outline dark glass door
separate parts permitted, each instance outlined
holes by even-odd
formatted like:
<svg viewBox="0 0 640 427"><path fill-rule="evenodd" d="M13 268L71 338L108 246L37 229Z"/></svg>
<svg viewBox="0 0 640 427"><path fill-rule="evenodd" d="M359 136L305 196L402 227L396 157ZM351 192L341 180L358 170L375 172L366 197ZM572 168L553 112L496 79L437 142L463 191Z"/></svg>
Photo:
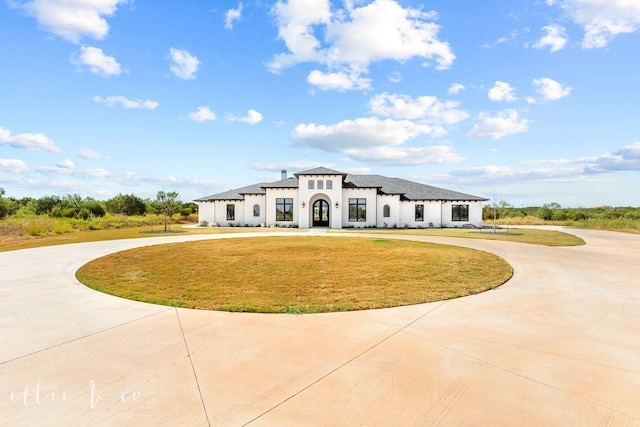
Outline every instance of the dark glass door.
<svg viewBox="0 0 640 427"><path fill-rule="evenodd" d="M313 205L313 226L329 226L329 204L324 200L317 200Z"/></svg>

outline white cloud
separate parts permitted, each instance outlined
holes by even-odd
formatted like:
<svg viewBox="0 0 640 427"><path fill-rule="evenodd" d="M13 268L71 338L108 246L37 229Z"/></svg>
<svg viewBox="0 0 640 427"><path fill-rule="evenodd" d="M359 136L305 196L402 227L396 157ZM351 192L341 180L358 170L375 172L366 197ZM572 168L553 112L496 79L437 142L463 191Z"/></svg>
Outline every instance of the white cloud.
<svg viewBox="0 0 640 427"><path fill-rule="evenodd" d="M230 121L237 121L247 123L251 125L254 125L261 122L263 118L262 114L253 109L250 109L245 117L237 117L233 115L228 115L227 119Z"/></svg>
<svg viewBox="0 0 640 427"><path fill-rule="evenodd" d="M170 67L170 70L178 77L186 80L195 79L195 75L201 62L194 56L185 50L170 48L170 56L173 63Z"/></svg>
<svg viewBox="0 0 640 427"><path fill-rule="evenodd" d="M408 140L415 138L421 135L427 135L433 133L433 129L430 125L419 124L406 120L382 120L375 118L360 118L353 120L346 120L333 125L300 124L296 126L292 134L292 138L296 144L321 149L327 151L345 153L355 149L369 149L386 146L402 144Z"/></svg>
<svg viewBox="0 0 640 427"><path fill-rule="evenodd" d="M407 147L403 145L408 141L422 135L433 135L437 128L424 124L419 124L409 120L399 120L371 118L360 118L353 120L346 120L333 125L299 124L290 135L295 144L314 148L326 151L346 154L350 159L370 163L392 165L411 165L457 161L462 158L449 147L445 146Z"/></svg>
<svg viewBox="0 0 640 427"><path fill-rule="evenodd" d="M109 26L104 17L112 16L119 4L125 4L127 0L34 0L20 3L12 1L8 3L26 11L28 15L35 17L41 27L74 43L78 43L82 36L88 36L95 39L102 39L108 34Z"/></svg>
<svg viewBox="0 0 640 427"><path fill-rule="evenodd" d="M513 40L519 35L518 31L511 31L508 36L504 36L499 38L493 43L487 43L481 46L484 48L490 48L494 47L499 44L505 43L505 42Z"/></svg>
<svg viewBox="0 0 640 427"><path fill-rule="evenodd" d="M325 73L318 70L314 70L307 76L307 81L311 84L318 87L323 90L336 90L340 91L351 90L362 90L369 89L371 85L371 79L363 78L360 77L359 73L349 73L341 72Z"/></svg>
<svg viewBox="0 0 640 427"><path fill-rule="evenodd" d="M155 101L147 100L139 100L141 99L130 100L123 96L110 96L103 98L100 96L96 96L93 98L94 102L101 103L105 105L110 107L116 105L114 104L120 103L124 109L148 109L152 110L158 107L159 103Z"/></svg>
<svg viewBox="0 0 640 427"><path fill-rule="evenodd" d="M225 25L224 25L226 29L231 30L233 29L234 22L239 20L241 17L242 10L243 6L242 2L240 2L237 9L228 9L225 15Z"/></svg>
<svg viewBox="0 0 640 427"><path fill-rule="evenodd" d="M476 184L481 181L483 184L492 183L512 183L530 181L571 181L583 174L582 168L545 168L527 169L520 166L506 166L486 165L484 166L474 167L462 169L450 172L450 175L456 178L461 182L472 183Z"/></svg>
<svg viewBox="0 0 640 427"><path fill-rule="evenodd" d="M23 161L18 159L0 159L0 169L13 174L23 174L29 171L27 164Z"/></svg>
<svg viewBox="0 0 640 427"><path fill-rule="evenodd" d="M47 151L54 153L59 153L63 150L56 146L53 140L47 137L42 133L35 134L29 133L24 133L12 136L10 130L0 127L0 145L7 144L15 148L24 149L32 151L40 150Z"/></svg>
<svg viewBox="0 0 640 427"><path fill-rule="evenodd" d="M389 81L393 83L400 83L402 80L402 76L401 74L397 72L393 72L388 78Z"/></svg>
<svg viewBox="0 0 640 427"><path fill-rule="evenodd" d="M509 102L517 100L514 94L514 90L509 83L498 81L496 81L495 85L488 91L488 96L491 101L505 101Z"/></svg>
<svg viewBox="0 0 640 427"><path fill-rule="evenodd" d="M603 48L619 34L633 33L640 29L640 3L636 0L556 0L548 5L559 5L565 12L568 17L577 24L582 26L585 32L581 45L585 48Z"/></svg>
<svg viewBox="0 0 640 427"><path fill-rule="evenodd" d="M86 148L79 150L78 155L79 157L85 159L90 160L109 159L109 157L105 156L104 156L97 151L90 149Z"/></svg>
<svg viewBox="0 0 640 427"><path fill-rule="evenodd" d="M247 123L251 125L253 125L259 123L263 120L263 118L262 114L256 111L257 110L250 109L247 116L239 119L239 121Z"/></svg>
<svg viewBox="0 0 640 427"><path fill-rule="evenodd" d="M448 146L429 146L425 147L379 147L368 150L355 150L347 154L354 160L374 164L390 166L408 166L428 164L435 164L457 162L465 159Z"/></svg>
<svg viewBox="0 0 640 427"><path fill-rule="evenodd" d="M560 99L569 95L572 89L571 87L566 87L554 80L549 78L542 78L538 79L534 79L532 83L537 89L537 92L542 95L543 100L556 100Z"/></svg>
<svg viewBox="0 0 640 427"><path fill-rule="evenodd" d="M544 36L534 44L534 48L542 49L546 47L549 47L551 53L556 52L562 50L565 46L568 40L566 36L565 28L559 25L550 25L542 27L542 31L546 31L546 35Z"/></svg>
<svg viewBox="0 0 640 427"><path fill-rule="evenodd" d="M512 183L529 181L550 182L559 182L584 181L586 176L629 171L640 171L640 141L631 145L621 147L611 152L596 156L571 159L562 159L521 162L514 165L505 166L489 165L467 168L450 172L450 176L455 178L461 183L485 184L490 183Z"/></svg>
<svg viewBox="0 0 640 427"><path fill-rule="evenodd" d="M588 163L585 168L585 172L590 173L602 173L624 171L640 171L640 142L637 142L632 145L619 148L610 153L606 153L602 155L588 159Z"/></svg>
<svg viewBox="0 0 640 427"><path fill-rule="evenodd" d="M293 171L302 171L307 169L311 169L320 166L334 169L335 165L328 163L319 163L315 161L293 161L295 162L277 163L254 163L250 165L254 169L262 171L276 172L280 173L282 170Z"/></svg>
<svg viewBox="0 0 640 427"><path fill-rule="evenodd" d="M341 72L353 81L357 80L360 74L366 74L369 64L377 61L392 60L403 62L413 58L423 58L427 67L433 61L438 69L445 69L450 67L455 59L449 44L438 39L439 26L433 22L436 16L434 12L424 12L418 9L402 8L395 0L376 0L357 8L354 1L345 2L345 8L332 10L329 0L289 0L278 1L272 10L279 28L279 38L285 42L288 51L274 56L269 64L269 69L273 72L279 72L286 68L302 62L314 62L327 65L329 69L325 76ZM324 34L323 38L319 39L316 34ZM339 90L344 85L335 85Z"/></svg>
<svg viewBox="0 0 640 427"><path fill-rule="evenodd" d="M66 169L75 169L75 164L70 159L66 159L56 164L58 167Z"/></svg>
<svg viewBox="0 0 640 427"><path fill-rule="evenodd" d="M457 83L452 83L448 90L448 94L457 94L462 91L466 89L464 85Z"/></svg>
<svg viewBox="0 0 640 427"><path fill-rule="evenodd" d="M427 123L452 125L459 122L468 119L469 115L465 111L458 109L460 103L456 101L440 101L437 97L431 96L421 96L414 99L406 95L402 95L383 93L372 97L369 103L372 113L378 115L401 119L418 120Z"/></svg>
<svg viewBox="0 0 640 427"><path fill-rule="evenodd" d="M473 129L466 135L471 138L478 138L489 137L493 139L498 139L508 135L526 132L528 129L529 120L521 119L517 111L512 109L508 109L493 117L485 114L480 115L481 122L475 125Z"/></svg>
<svg viewBox="0 0 640 427"><path fill-rule="evenodd" d="M92 73L107 77L121 74L120 64L112 57L105 55L102 49L89 46L83 46L79 49L81 50L79 64L87 65Z"/></svg>
<svg viewBox="0 0 640 427"><path fill-rule="evenodd" d="M196 112L188 113L188 117L192 120L200 122L211 121L216 120L217 118L214 112L205 106L199 106Z"/></svg>

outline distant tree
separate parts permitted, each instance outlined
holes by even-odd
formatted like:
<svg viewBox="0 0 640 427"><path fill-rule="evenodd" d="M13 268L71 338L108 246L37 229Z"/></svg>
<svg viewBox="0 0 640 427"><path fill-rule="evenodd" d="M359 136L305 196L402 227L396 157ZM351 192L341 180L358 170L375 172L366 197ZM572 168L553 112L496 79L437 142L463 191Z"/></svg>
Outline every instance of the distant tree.
<svg viewBox="0 0 640 427"><path fill-rule="evenodd" d="M104 217L106 214L106 210L104 202L99 201L91 198L84 199L84 208L89 212L91 216L96 217Z"/></svg>
<svg viewBox="0 0 640 427"><path fill-rule="evenodd" d="M553 211L545 203L545 205L537 210L535 215L540 219L547 221L551 220L553 217Z"/></svg>
<svg viewBox="0 0 640 427"><path fill-rule="evenodd" d="M5 192L4 188L0 187L0 219L2 219L6 217L9 213L9 207L7 202L5 198L4 199Z"/></svg>
<svg viewBox="0 0 640 427"><path fill-rule="evenodd" d="M164 231L167 232L168 219L179 209L182 204L178 199L179 195L177 192L171 192L159 191L156 196L155 202L154 204L160 211L164 216Z"/></svg>
<svg viewBox="0 0 640 427"><path fill-rule="evenodd" d="M144 200L132 194L130 195L125 195L119 194L106 202L106 210L112 214L118 214L130 216L137 215L144 215L147 211L147 206Z"/></svg>
<svg viewBox="0 0 640 427"><path fill-rule="evenodd" d="M38 215L49 215L55 207L61 203L61 199L57 196L45 196L36 200L36 208L35 213Z"/></svg>
<svg viewBox="0 0 640 427"><path fill-rule="evenodd" d="M192 202L187 202L189 203L183 203L180 208L180 213L183 217L187 217L190 215L198 212L198 206L196 203Z"/></svg>

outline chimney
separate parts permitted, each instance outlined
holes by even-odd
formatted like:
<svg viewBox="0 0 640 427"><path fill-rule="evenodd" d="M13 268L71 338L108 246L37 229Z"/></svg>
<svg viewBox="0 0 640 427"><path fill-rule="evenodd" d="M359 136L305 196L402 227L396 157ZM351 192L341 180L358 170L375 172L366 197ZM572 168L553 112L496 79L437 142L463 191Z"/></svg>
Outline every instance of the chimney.
<svg viewBox="0 0 640 427"><path fill-rule="evenodd" d="M281 178L282 180L286 180L287 178L287 171L284 169L282 169L281 172Z"/></svg>

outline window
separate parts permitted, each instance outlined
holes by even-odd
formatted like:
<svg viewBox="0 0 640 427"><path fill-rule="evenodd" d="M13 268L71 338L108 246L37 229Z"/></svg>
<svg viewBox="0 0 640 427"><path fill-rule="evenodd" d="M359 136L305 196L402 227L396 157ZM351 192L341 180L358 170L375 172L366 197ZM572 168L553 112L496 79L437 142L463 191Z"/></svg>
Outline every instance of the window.
<svg viewBox="0 0 640 427"><path fill-rule="evenodd" d="M326 180L326 188L327 190L331 190L332 188L332 180Z"/></svg>
<svg viewBox="0 0 640 427"><path fill-rule="evenodd" d="M463 205L452 205L452 221L469 221L469 206L470 205L467 204Z"/></svg>
<svg viewBox="0 0 640 427"><path fill-rule="evenodd" d="M293 198L276 198L276 221L293 221Z"/></svg>
<svg viewBox="0 0 640 427"><path fill-rule="evenodd" d="M349 222L366 222L366 198L349 198Z"/></svg>
<svg viewBox="0 0 640 427"><path fill-rule="evenodd" d="M253 216L255 217L259 217L260 215L260 206L258 204L254 204L253 209Z"/></svg>
<svg viewBox="0 0 640 427"><path fill-rule="evenodd" d="M227 221L231 221L235 220L235 205L233 204L227 204L226 207L226 217Z"/></svg>
<svg viewBox="0 0 640 427"><path fill-rule="evenodd" d="M318 180L317 183L317 189L321 190L322 188L323 190L323 180Z"/></svg>
<svg viewBox="0 0 640 427"><path fill-rule="evenodd" d="M308 189L313 190L314 188L314 180L309 180L308 183Z"/></svg>
<svg viewBox="0 0 640 427"><path fill-rule="evenodd" d="M390 206L388 205L384 205L383 208L383 217L385 218L389 218L390 216Z"/></svg>
<svg viewBox="0 0 640 427"><path fill-rule="evenodd" d="M415 207L415 221L424 221L424 205L422 204L416 204Z"/></svg>

